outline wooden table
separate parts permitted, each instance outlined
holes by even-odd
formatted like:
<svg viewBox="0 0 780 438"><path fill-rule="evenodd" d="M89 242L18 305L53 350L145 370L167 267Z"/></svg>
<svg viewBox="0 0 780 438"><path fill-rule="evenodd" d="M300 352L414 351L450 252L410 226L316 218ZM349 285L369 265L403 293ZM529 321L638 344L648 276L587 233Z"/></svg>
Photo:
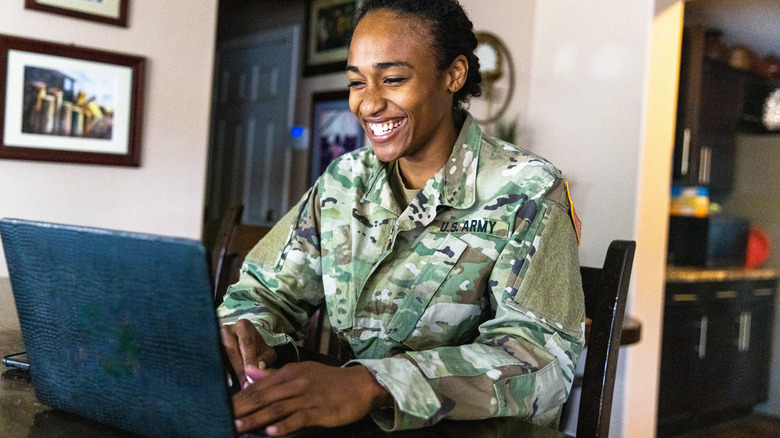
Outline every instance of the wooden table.
<svg viewBox="0 0 780 438"><path fill-rule="evenodd" d="M623 330L621 336L620 345L623 346L630 345L639 342L641 335L641 323L636 319L628 315L625 315L623 323Z"/></svg>
<svg viewBox="0 0 780 438"><path fill-rule="evenodd" d="M636 319L626 314L623 321L620 342L620 346L627 346L638 342L641 338L641 323ZM591 323L590 318L586 318L585 334L586 342L589 336Z"/></svg>
<svg viewBox="0 0 780 438"><path fill-rule="evenodd" d="M0 365L0 437L7 438L120 438L138 437L133 434L41 404L36 399L31 382L24 373L6 369ZM371 420L367 419L347 426L330 429L314 429L295 434L302 437L365 438L381 437L396 438L449 438L453 437L484 438L512 437L523 438L565 438L570 436L557 431L532 425L514 418L503 418L477 421L443 421L429 428L401 432L387 433L380 430ZM4 355L25 350L19 331L0 331L0 354Z"/></svg>

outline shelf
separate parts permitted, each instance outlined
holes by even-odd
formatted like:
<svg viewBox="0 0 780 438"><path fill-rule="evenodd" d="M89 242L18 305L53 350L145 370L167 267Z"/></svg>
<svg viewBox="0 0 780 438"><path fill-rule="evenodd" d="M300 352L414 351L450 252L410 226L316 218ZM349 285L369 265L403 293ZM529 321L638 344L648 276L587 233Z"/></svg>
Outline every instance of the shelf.
<svg viewBox="0 0 780 438"><path fill-rule="evenodd" d="M735 268L707 268L685 267L673 267L669 266L666 272L666 281L676 283L699 282L725 281L742 280L759 280L774 279L778 277L778 271L774 269L764 268L755 269Z"/></svg>

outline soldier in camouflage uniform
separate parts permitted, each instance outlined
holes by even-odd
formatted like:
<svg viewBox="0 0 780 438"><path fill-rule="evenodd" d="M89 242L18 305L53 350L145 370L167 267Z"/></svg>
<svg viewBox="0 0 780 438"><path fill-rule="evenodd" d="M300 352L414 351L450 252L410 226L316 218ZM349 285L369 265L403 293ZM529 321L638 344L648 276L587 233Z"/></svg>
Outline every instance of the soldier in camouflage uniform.
<svg viewBox="0 0 780 438"><path fill-rule="evenodd" d="M367 369L383 395L382 403L371 402L352 417L331 418L330 414L294 415L306 408L273 408L271 381L290 382L292 370L283 378L273 370L257 371L246 365L246 374L258 379L235 397L239 429L271 424L266 431L273 435L311 424L335 425L356 420L368 411L380 427L390 431L431 425L443 418L476 419L497 416L519 416L537 424L555 426L570 389L584 340L584 308L577 253L577 236L571 220L568 192L559 170L540 157L482 133L470 115L460 110L449 113L455 126L463 122L455 140L447 150L446 160L420 190L408 190L402 160L385 161L382 141L406 121L371 124L363 102L353 107L375 145L346 155L334 161L298 204L251 252L243 265L239 282L231 286L218 313L228 331L224 338L228 351L242 350L244 365L248 356L238 328L231 332L230 324L252 326L269 347L290 343L303 338L309 313L325 301L331 326L355 354L346 369ZM372 19L371 33L391 20L410 19L408 12L390 14L386 3L369 0L361 24ZM349 74L358 84L352 93L364 101L373 81L360 68ZM365 34L357 26L348 64L362 66L357 40ZM461 67L475 69L476 61L461 55ZM357 398L339 403L366 404L365 399ZM322 367L323 379L338 378ZM276 395L279 400L292 399L292 394ZM455 94L454 109L464 99ZM453 0L438 0L433 3L458 3ZM394 5L417 2L389 1ZM428 21L411 16L419 24ZM352 389L345 381L342 390Z"/></svg>

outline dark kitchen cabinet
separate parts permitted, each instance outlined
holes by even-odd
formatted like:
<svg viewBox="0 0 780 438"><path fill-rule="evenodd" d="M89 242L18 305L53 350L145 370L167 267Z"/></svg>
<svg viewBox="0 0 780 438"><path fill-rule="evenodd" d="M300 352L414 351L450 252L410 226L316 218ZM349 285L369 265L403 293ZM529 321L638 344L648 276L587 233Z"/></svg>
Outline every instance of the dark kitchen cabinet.
<svg viewBox="0 0 780 438"><path fill-rule="evenodd" d="M749 346L746 365L752 372L755 377L745 386L746 400L749 401L753 399L762 400L767 400L769 396L769 385L765 382L769 382L771 367L771 358L773 345L771 329L774 325L775 293L775 283L770 283L756 285L752 292L754 301L749 321L750 329L745 346Z"/></svg>
<svg viewBox="0 0 780 438"><path fill-rule="evenodd" d="M658 436L661 437L720 421L751 411L754 405L767 400L771 357L775 291L777 279L748 279L722 281L667 281L663 329L658 414Z"/></svg>
<svg viewBox="0 0 780 438"><path fill-rule="evenodd" d="M700 27L686 27L683 35L673 169L673 183L685 186L706 186L715 194L726 194L731 190L733 175L733 162L735 136L742 111L745 89L745 76L725 63L706 57L706 30Z"/></svg>
<svg viewBox="0 0 780 438"><path fill-rule="evenodd" d="M700 329L702 323L707 324L706 320L695 300L695 294L688 291L681 291L682 297L672 305L666 305L664 315L663 338L661 356L662 360L658 410L659 436L663 436L660 432L662 427L667 425L686 424L694 417L696 404L695 395L691 387L700 371L699 349Z"/></svg>

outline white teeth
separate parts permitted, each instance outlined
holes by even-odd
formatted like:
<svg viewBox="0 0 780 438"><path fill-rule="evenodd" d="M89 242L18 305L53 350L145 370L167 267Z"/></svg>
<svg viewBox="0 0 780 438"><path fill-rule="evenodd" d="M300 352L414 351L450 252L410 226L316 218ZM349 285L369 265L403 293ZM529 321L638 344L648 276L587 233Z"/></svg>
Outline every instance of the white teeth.
<svg viewBox="0 0 780 438"><path fill-rule="evenodd" d="M380 124L368 123L368 127L373 131L373 134L378 136L386 134L392 131L402 124L399 120L395 122L388 122Z"/></svg>

